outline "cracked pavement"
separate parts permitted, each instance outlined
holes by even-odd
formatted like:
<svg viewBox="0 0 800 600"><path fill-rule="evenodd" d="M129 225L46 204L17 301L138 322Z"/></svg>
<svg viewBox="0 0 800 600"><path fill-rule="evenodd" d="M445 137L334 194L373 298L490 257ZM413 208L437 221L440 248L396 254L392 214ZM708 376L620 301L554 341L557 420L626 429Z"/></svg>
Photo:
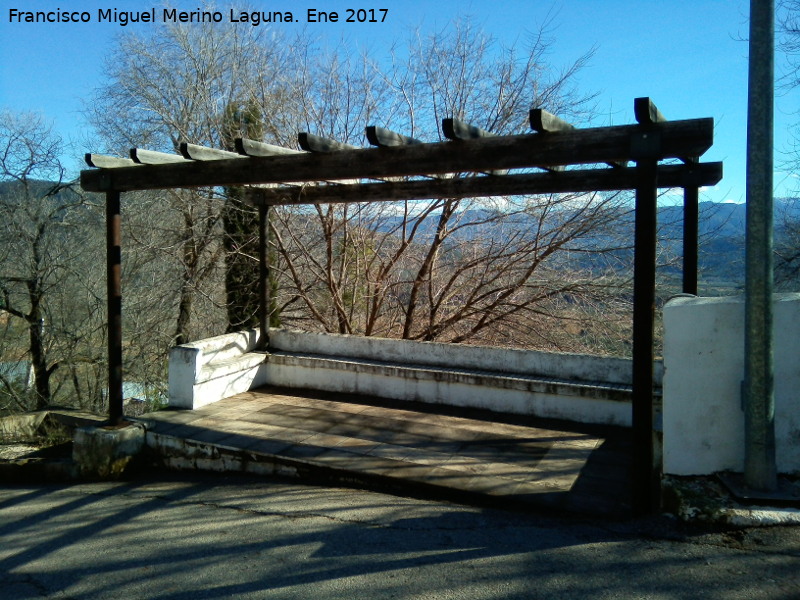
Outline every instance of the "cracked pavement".
<svg viewBox="0 0 800 600"><path fill-rule="evenodd" d="M553 598L744 598L795 599L800 597L800 527L714 531L691 528L663 517L623 522L513 513L350 489L319 487L273 480L164 472L144 480L64 485L28 485L0 487L0 595L6 599L39 598L155 598L161 599L250 598L423 598L428 599Z"/></svg>

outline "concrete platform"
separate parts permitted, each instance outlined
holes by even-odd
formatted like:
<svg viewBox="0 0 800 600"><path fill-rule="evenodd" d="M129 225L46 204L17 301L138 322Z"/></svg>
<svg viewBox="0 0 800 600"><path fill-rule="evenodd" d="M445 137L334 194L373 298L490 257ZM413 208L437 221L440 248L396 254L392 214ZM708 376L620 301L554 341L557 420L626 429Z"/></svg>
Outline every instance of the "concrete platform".
<svg viewBox="0 0 800 600"><path fill-rule="evenodd" d="M520 509L546 508L618 517L629 514L630 482L630 445L627 430L537 422L533 420L468 410L433 407L345 394L266 387L237 395L195 410L164 410L138 418L148 426L148 445L158 450L164 463L174 467L192 467L294 476L410 495L430 495L470 504L491 504Z"/></svg>

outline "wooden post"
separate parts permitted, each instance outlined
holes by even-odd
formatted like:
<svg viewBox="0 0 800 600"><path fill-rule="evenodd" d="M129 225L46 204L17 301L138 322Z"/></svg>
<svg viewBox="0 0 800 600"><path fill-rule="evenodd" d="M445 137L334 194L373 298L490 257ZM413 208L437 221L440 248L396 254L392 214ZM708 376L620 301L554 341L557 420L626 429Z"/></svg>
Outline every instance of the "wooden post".
<svg viewBox="0 0 800 600"><path fill-rule="evenodd" d="M121 226L120 193L116 191L107 191L106 196L107 269L108 348L108 387L109 419L111 425L118 425L123 419L123 385L122 362L121 275Z"/></svg>
<svg viewBox="0 0 800 600"><path fill-rule="evenodd" d="M260 338L258 347L263 350L269 348L270 299L270 271L268 247L269 243L269 228L270 206L262 202L259 206L259 310Z"/></svg>
<svg viewBox="0 0 800 600"><path fill-rule="evenodd" d="M633 329L633 365L632 390L633 396L632 419L634 443L633 508L638 515L656 512L660 506L660 468L656 463L654 426L653 386L655 290L657 200L657 162L654 158L637 161L638 185L636 190L635 213L634 300Z"/></svg>
<svg viewBox="0 0 800 600"><path fill-rule="evenodd" d="M683 284L682 289L683 293L697 295L698 291L698 238L699 216L699 188L695 186L684 187L683 260Z"/></svg>

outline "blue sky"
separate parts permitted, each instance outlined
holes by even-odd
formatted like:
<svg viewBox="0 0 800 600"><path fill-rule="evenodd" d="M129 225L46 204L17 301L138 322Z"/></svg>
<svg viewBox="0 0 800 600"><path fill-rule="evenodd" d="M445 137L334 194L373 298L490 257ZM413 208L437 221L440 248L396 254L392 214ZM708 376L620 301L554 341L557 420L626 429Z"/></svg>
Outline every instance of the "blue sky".
<svg viewBox="0 0 800 600"><path fill-rule="evenodd" d="M744 202L747 95L747 43L741 40L747 36L749 3L743 0L572 0L415 1L345 2L338 0L273 0L266 2L251 0L240 7L261 10L289 10L304 15L307 6L345 14L345 8L389 8L385 23L307 25L307 34L336 41L343 36L353 43L372 48L378 55L394 40L403 38L409 28L442 29L456 16L467 14L502 43L523 41L527 31L534 31L545 20L551 17L555 42L552 61L556 66L566 64L594 46L596 55L577 80L584 91L599 91L597 125L633 123L633 98L650 95L669 120L712 116L715 120L715 145L703 159L724 161L725 177L718 186L705 192L703 200ZM17 111L38 111L51 121L59 133L78 144L67 165L77 171L83 151L91 150L91 129L80 114L83 102L103 80L103 60L124 28L116 24L95 22L98 7L138 11L162 7L161 0L121 0L106 2L87 0L0 0L0 106ZM780 170L784 154L791 146L790 125L798 119L800 92L776 97L775 126L776 157L775 194L784 197L800 189L800 178ZM9 10L91 11L93 23L31 24L9 22ZM203 3L178 0L171 5L184 10L195 10Z"/></svg>

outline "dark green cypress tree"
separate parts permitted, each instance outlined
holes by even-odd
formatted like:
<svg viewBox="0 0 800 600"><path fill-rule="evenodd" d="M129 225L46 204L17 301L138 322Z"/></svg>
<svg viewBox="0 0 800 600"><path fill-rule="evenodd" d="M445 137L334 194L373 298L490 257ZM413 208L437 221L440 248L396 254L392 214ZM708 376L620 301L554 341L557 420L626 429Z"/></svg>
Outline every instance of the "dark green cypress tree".
<svg viewBox="0 0 800 600"><path fill-rule="evenodd" d="M223 219L226 269L225 280L228 321L228 331L235 331L258 326L259 290L258 239L258 211L243 200L243 191L241 187L226 187L225 191L226 203ZM244 137L256 140L262 140L265 126L261 111L253 100L242 103L231 103L226 108L224 117L223 144L227 150L234 151L234 141L236 137ZM273 304L270 308L272 312L271 323L275 327L278 323L274 308L274 294L271 294ZM270 279L271 292L275 289L274 278Z"/></svg>

